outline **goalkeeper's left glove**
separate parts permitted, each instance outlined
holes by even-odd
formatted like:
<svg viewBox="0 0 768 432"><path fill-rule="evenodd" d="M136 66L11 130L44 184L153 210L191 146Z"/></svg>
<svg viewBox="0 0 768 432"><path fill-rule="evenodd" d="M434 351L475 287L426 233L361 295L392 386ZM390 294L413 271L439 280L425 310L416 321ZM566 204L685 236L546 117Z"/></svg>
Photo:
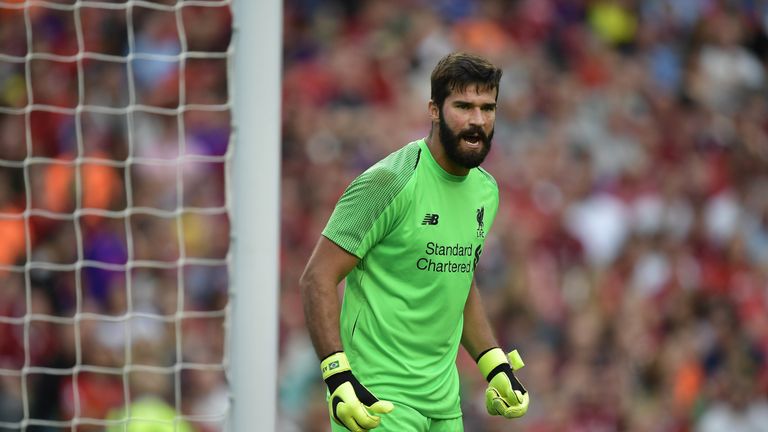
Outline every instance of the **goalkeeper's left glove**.
<svg viewBox="0 0 768 432"><path fill-rule="evenodd" d="M515 418L523 416L527 411L529 404L529 394L515 376L512 369L517 370L524 366L522 359L516 350L511 351L507 357L500 348L492 348L481 354L477 360L478 367L489 384L486 391L486 407L489 414L494 415L501 415L507 418Z"/></svg>

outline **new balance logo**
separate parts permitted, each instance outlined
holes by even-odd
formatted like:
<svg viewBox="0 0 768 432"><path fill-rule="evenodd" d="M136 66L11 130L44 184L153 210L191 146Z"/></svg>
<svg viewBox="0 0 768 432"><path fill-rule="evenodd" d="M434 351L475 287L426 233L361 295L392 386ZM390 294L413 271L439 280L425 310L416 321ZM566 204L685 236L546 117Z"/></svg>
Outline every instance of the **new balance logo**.
<svg viewBox="0 0 768 432"><path fill-rule="evenodd" d="M433 214L427 213L422 221L421 225L437 225L439 220L439 215L437 214Z"/></svg>

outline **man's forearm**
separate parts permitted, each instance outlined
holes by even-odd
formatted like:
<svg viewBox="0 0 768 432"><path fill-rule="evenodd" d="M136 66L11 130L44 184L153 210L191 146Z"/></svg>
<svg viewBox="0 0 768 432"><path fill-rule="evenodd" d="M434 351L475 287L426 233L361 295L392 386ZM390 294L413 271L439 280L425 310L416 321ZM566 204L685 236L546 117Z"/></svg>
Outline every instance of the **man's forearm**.
<svg viewBox="0 0 768 432"><path fill-rule="evenodd" d="M498 345L491 328L483 306L480 294L474 282L473 281L464 309L464 317L462 339L462 345L475 360L483 351Z"/></svg>
<svg viewBox="0 0 768 432"><path fill-rule="evenodd" d="M302 292L303 305L306 323L313 345L318 356L321 359L334 352L343 350L339 332L339 316L340 310L337 286L330 282L318 280L310 275L306 275L302 279L300 284Z"/></svg>
<svg viewBox="0 0 768 432"><path fill-rule="evenodd" d="M340 338L339 322L340 308L338 285L341 281L354 267L358 261L357 257L349 253L324 237L321 236L299 281L303 303L306 324L316 352L319 358L322 359L334 352L343 350Z"/></svg>

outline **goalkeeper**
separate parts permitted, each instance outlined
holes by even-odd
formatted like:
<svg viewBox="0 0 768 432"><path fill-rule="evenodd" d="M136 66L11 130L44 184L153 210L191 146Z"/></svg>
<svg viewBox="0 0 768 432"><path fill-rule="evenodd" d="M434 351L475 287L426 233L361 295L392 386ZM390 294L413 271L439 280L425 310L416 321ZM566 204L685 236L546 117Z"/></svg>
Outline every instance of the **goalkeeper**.
<svg viewBox="0 0 768 432"><path fill-rule="evenodd" d="M483 376L489 381L485 404L489 413L510 418L522 416L527 411L529 396L512 371L523 365L515 350L509 357L498 347L484 311L473 277L486 238L498 209L498 187L493 177L479 166L491 148L501 70L481 57L455 52L440 60L431 74L431 99L427 105L432 127L426 138L411 142L370 167L350 184L337 204L309 260L300 281L307 324L328 390L328 406L333 430L418 432L463 431L458 374L455 363L460 342L476 360ZM346 277L343 301L340 307L337 286Z"/></svg>

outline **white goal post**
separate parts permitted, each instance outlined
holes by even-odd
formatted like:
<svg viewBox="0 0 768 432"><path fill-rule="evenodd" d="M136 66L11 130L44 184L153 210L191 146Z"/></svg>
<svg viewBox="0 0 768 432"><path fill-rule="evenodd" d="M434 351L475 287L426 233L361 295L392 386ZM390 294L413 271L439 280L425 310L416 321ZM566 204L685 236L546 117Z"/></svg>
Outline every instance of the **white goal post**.
<svg viewBox="0 0 768 432"><path fill-rule="evenodd" d="M282 40L282 0L236 0L234 4L235 50L235 74L233 95L235 118L234 194L234 265L232 301L232 384L233 398L231 432L276 430L278 303L279 192Z"/></svg>
<svg viewBox="0 0 768 432"><path fill-rule="evenodd" d="M271 431L276 430L279 204L282 25L282 0L0 0L0 431L66 430L71 432L126 431L138 425L165 432Z"/></svg>

